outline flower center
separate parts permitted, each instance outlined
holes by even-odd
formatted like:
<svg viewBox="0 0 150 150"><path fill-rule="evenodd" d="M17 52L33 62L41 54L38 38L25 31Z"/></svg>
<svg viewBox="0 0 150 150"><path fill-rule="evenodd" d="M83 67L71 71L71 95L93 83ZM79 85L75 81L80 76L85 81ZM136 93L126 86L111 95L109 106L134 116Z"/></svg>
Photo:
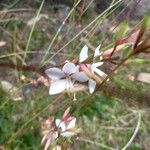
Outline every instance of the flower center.
<svg viewBox="0 0 150 150"><path fill-rule="evenodd" d="M69 75L67 78L67 82L66 85L67 83L66 88L68 90L72 88L73 84L71 80L71 77Z"/></svg>

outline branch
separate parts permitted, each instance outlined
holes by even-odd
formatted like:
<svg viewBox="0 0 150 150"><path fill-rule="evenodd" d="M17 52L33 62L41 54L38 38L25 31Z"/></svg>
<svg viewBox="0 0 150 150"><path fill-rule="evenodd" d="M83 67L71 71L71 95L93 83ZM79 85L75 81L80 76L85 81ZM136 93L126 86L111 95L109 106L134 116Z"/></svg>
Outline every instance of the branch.
<svg viewBox="0 0 150 150"><path fill-rule="evenodd" d="M5 63L0 63L0 67L8 68L15 69L19 71L23 70L24 71L36 72L42 75L46 74L45 73L45 68L43 67L39 68L34 65L21 65L12 63L8 63L4 62Z"/></svg>

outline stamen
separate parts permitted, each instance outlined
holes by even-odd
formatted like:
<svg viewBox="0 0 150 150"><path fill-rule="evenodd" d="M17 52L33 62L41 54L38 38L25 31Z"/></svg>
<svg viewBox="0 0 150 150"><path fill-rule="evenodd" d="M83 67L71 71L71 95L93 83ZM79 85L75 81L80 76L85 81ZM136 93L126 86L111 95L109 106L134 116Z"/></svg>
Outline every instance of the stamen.
<svg viewBox="0 0 150 150"><path fill-rule="evenodd" d="M74 94L73 101L77 101L76 94L75 92Z"/></svg>

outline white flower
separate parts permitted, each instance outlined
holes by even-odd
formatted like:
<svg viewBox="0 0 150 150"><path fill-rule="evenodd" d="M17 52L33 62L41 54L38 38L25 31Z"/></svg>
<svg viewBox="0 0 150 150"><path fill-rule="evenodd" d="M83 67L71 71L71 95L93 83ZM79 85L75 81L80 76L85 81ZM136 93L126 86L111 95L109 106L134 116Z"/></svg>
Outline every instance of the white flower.
<svg viewBox="0 0 150 150"><path fill-rule="evenodd" d="M73 117L69 122L67 125L68 120L63 121L59 119L57 119L56 118L55 123L58 128L61 128L61 132L60 135L64 137L70 137L74 135L75 135L75 131L74 133L72 129L75 128L76 120L77 119Z"/></svg>
<svg viewBox="0 0 150 150"><path fill-rule="evenodd" d="M79 132L79 128L75 128L76 120L76 118L72 116L69 115L70 107L66 109L63 114L61 118L62 119L55 119L54 121L54 117L48 117L50 118L43 122L42 126L43 130L42 135L43 133L43 137L41 143L43 146L44 144L44 150L46 150L50 149L51 143L53 147L55 143L55 147L57 147L58 142L61 137L69 138L78 133Z"/></svg>
<svg viewBox="0 0 150 150"><path fill-rule="evenodd" d="M99 67L104 64L103 63L103 62L94 62L90 64L86 64L89 69L92 73L95 73L101 77L105 77L106 75L104 72L97 68ZM79 62L82 63L86 60L87 60L89 56L88 55L88 48L86 44L82 49L79 56ZM88 85L90 93L93 93L95 89L96 85L96 81L92 79L89 78ZM99 45L95 50L94 56L93 58L93 62L96 57L101 56L102 52L99 51L101 45Z"/></svg>
<svg viewBox="0 0 150 150"><path fill-rule="evenodd" d="M88 57L88 46L86 44L82 49L79 56L79 62L81 62L85 61Z"/></svg>
<svg viewBox="0 0 150 150"><path fill-rule="evenodd" d="M49 94L52 95L60 93L64 91L64 90L68 90L72 88L73 88L73 84L74 84L76 80L80 82L86 82L88 79L84 72L79 72L79 67L77 67L74 63L68 62L63 66L62 70L58 68L51 68L46 70L46 73L51 80L52 80L51 85L49 90Z"/></svg>
<svg viewBox="0 0 150 150"><path fill-rule="evenodd" d="M88 47L86 44L82 49L79 56L79 62L83 62L84 61L89 57L88 54ZM94 57L97 57L101 55L103 53L99 51L99 50L101 46L100 44L95 50L94 55Z"/></svg>

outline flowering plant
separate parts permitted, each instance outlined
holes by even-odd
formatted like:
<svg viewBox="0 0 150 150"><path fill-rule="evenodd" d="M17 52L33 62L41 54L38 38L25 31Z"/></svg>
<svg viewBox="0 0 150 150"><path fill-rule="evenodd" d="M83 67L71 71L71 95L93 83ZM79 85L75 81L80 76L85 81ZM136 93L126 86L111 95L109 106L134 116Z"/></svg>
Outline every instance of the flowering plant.
<svg viewBox="0 0 150 150"><path fill-rule="evenodd" d="M97 47L95 51L94 55L92 59L92 63L88 62L89 57L88 54L88 48L86 44L82 49L80 53L78 62L69 62L65 63L62 69L58 68L50 68L45 71L47 75L51 80L51 86L50 84L49 94L51 95L58 94L66 90L66 91L70 91L73 87L76 81L81 83L88 82L89 92L92 93L94 92L96 86L96 82L97 82L92 75L93 74L99 75L97 76L102 79L103 79L107 76L104 72L97 68L103 64L103 62L102 61L96 62L96 58L101 56L102 52L99 51L100 46ZM88 73L87 71L88 69Z"/></svg>
<svg viewBox="0 0 150 150"><path fill-rule="evenodd" d="M62 119L54 119L54 117L48 117L50 118L45 121L45 123L44 121L42 125L43 131L43 135L42 142L41 140L42 145L46 145L44 146L44 150L47 150L50 146L51 145L53 144L51 143L55 143L54 146L57 146L57 142L58 142L60 138L69 138L77 134L79 130L79 129L75 127L76 123L76 118L72 116L69 115L70 108L67 108L61 118Z"/></svg>

